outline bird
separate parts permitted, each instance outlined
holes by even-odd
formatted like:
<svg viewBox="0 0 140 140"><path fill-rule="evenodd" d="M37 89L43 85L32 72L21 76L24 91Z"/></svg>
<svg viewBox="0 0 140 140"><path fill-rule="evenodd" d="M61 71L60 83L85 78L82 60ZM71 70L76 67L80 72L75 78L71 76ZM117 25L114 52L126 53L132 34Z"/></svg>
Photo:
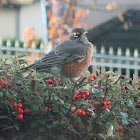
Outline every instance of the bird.
<svg viewBox="0 0 140 140"><path fill-rule="evenodd" d="M32 64L26 67L21 68L21 70L28 71L26 70L35 69L37 73L38 72L42 72L49 73L53 75L59 75L68 78L77 78L81 76L87 69L91 62L92 58L93 48L93 44L90 42L88 40L86 36L88 32L83 28L74 28L70 34L69 35L67 39L60 44L53 50L51 51L39 60Z"/></svg>

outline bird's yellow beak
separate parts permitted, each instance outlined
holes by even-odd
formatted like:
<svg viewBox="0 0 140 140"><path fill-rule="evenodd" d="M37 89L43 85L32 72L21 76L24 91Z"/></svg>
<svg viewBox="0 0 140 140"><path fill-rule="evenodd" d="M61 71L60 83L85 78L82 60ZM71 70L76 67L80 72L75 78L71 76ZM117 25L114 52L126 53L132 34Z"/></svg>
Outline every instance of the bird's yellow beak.
<svg viewBox="0 0 140 140"><path fill-rule="evenodd" d="M80 36L84 36L89 32L86 31Z"/></svg>

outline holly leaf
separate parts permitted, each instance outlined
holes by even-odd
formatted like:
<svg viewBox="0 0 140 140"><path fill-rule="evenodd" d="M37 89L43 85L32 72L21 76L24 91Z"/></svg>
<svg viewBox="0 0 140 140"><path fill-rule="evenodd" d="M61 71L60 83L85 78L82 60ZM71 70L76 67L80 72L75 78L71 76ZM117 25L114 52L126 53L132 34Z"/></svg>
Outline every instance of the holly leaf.
<svg viewBox="0 0 140 140"><path fill-rule="evenodd" d="M21 58L27 56L27 53L19 53L17 56L17 58Z"/></svg>

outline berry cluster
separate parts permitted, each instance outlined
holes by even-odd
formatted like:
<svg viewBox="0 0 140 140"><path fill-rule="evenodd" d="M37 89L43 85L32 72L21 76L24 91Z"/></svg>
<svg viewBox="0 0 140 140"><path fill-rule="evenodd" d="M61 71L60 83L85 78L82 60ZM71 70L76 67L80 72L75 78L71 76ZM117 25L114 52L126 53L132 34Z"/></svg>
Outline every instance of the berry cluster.
<svg viewBox="0 0 140 140"><path fill-rule="evenodd" d="M97 84L96 81L94 81L97 77L98 76L94 74L90 76L92 77L87 79L88 82L91 81L94 83L92 84ZM92 78L92 79L91 80L91 78ZM94 79L94 80L93 81L93 79Z"/></svg>
<svg viewBox="0 0 140 140"><path fill-rule="evenodd" d="M111 109L110 102L106 97L105 99L102 107L106 108Z"/></svg>
<svg viewBox="0 0 140 140"><path fill-rule="evenodd" d="M75 106L72 106L72 110L76 110L76 114L77 113L83 116L86 114L84 110L80 109L77 109L77 111ZM73 113L69 116L72 118L73 118Z"/></svg>
<svg viewBox="0 0 140 140"><path fill-rule="evenodd" d="M18 115L19 116L17 116L19 120L22 120L23 118L23 113L27 114L31 111L28 109L23 109L25 110L22 109L23 105L21 103L17 104L15 101L12 105L14 109L15 107L17 110L16 111ZM9 97L9 99L11 103L11 99Z"/></svg>
<svg viewBox="0 0 140 140"><path fill-rule="evenodd" d="M57 81L58 80L56 80L52 78L53 79L50 79L46 80L47 85L52 86L50 87L54 87Z"/></svg>
<svg viewBox="0 0 140 140"><path fill-rule="evenodd" d="M2 81L2 79L0 79L0 89L3 87L1 85L7 86L8 84L7 78L5 76ZM4 81L3 82L3 80L4 80Z"/></svg>
<svg viewBox="0 0 140 140"><path fill-rule="evenodd" d="M78 93L71 99L74 101L76 101L78 99L84 98L89 96L89 92L85 91L78 91Z"/></svg>
<svg viewBox="0 0 140 140"><path fill-rule="evenodd" d="M85 111L80 109L79 108L76 112L81 115L84 116L85 116Z"/></svg>

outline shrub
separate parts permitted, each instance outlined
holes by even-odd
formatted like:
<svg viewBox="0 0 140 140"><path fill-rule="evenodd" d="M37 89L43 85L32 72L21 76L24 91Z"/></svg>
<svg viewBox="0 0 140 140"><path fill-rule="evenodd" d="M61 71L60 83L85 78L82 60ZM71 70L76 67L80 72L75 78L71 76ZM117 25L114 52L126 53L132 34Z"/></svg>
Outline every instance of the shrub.
<svg viewBox="0 0 140 140"><path fill-rule="evenodd" d="M74 140L81 139L95 139L99 140L104 139L139 139L140 135L140 110L139 112L140 106L140 81L127 78L111 71L105 72L102 75L98 70L96 75L91 75L87 72L77 81L70 79L63 78L44 73L37 73L29 71L24 73L20 72L20 63L18 59L25 55L21 54L14 59L12 58L7 59L0 62L1 67L0 70L0 130L0 136L7 139L39 139L43 140L64 139L70 139Z"/></svg>

